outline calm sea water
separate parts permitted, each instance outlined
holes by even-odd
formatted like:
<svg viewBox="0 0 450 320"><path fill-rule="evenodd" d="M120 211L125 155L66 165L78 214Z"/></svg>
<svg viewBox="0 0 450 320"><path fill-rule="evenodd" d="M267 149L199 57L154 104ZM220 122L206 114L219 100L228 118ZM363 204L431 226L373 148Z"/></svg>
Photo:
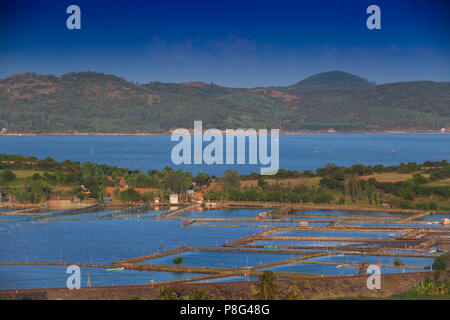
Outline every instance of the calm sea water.
<svg viewBox="0 0 450 320"><path fill-rule="evenodd" d="M308 134L280 135L280 168L303 171L316 169L332 162L342 166L348 166L358 163L369 165L381 164L388 165L395 165L412 161L420 163L429 160L437 161L446 159L450 160L450 134L429 133L419 134ZM259 165L174 165L171 160L171 151L177 142L170 142L170 134L160 136L32 136L28 137L0 136L0 153L13 153L44 158L49 156L59 161L70 159L76 161L101 163L134 169L161 169L167 166L197 173L202 171L212 175L221 176L226 169L232 169L244 173L259 172Z"/></svg>

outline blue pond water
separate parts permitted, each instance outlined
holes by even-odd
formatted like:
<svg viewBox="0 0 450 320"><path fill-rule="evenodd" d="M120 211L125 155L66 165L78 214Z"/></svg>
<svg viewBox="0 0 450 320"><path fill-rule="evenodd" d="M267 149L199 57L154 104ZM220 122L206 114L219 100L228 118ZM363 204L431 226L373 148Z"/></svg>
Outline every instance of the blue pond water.
<svg viewBox="0 0 450 320"><path fill-rule="evenodd" d="M0 222L0 261L60 261L61 254L64 262L102 263L108 264L114 261L157 252L163 250L168 250L183 246L201 247L219 247L228 241L232 241L259 232L254 228L186 228L178 227L180 222L176 220L114 220L52 221L42 224L21 221L18 226L16 222Z"/></svg>
<svg viewBox="0 0 450 320"><path fill-rule="evenodd" d="M443 218L446 218L450 219L450 214L431 214L424 216L416 220L418 221L422 221L437 222L441 222Z"/></svg>
<svg viewBox="0 0 450 320"><path fill-rule="evenodd" d="M281 240L258 240L250 244L254 245L275 246L302 246L321 247L325 248L330 247L334 247L345 246L350 245L355 246L359 244L358 242L330 241L301 241Z"/></svg>
<svg viewBox="0 0 450 320"><path fill-rule="evenodd" d="M245 222L223 221L209 221L205 222L197 221L192 225L199 226L208 226L213 225L224 226L228 226L251 227L258 227L262 226L269 227L290 227L299 225L295 222L275 222L265 221ZM329 223L323 222L308 223L308 226L313 227L324 227L329 225Z"/></svg>
<svg viewBox="0 0 450 320"><path fill-rule="evenodd" d="M393 265L396 257L392 256L380 256L358 255L345 255L341 256L335 255L325 256L317 257L309 259L309 261L332 262L337 263L358 263L362 261L365 261L370 264L377 264L379 260L381 264L388 265ZM413 266L428 267L432 265L434 261L434 258L411 257L398 257L403 262L405 266Z"/></svg>
<svg viewBox="0 0 450 320"><path fill-rule="evenodd" d="M40 216L36 215L30 215L14 214L10 214L8 215L0 215L0 221L20 221L29 220Z"/></svg>
<svg viewBox="0 0 450 320"><path fill-rule="evenodd" d="M268 235L271 236L282 236L305 237L335 237L358 238L394 238L399 236L403 233L399 232L380 232L376 231L372 232L357 232L335 231L327 231L305 230L290 230L288 231L281 231Z"/></svg>
<svg viewBox="0 0 450 320"><path fill-rule="evenodd" d="M311 264L305 263L291 263L289 264L281 265L264 268L264 270L271 270L277 272L290 272L295 273L316 274L320 274L334 276L346 276L358 274L358 267L354 266L350 266L338 268L334 265ZM412 269L402 268L397 268L381 267L381 273L384 274L397 273L410 272L427 271L425 270Z"/></svg>
<svg viewBox="0 0 450 320"><path fill-rule="evenodd" d="M231 276L227 277L217 278L211 279L195 281L190 282L193 283L209 283L224 282L228 282L247 281L258 281L259 279L259 277L252 276L248 277L242 276Z"/></svg>
<svg viewBox="0 0 450 320"><path fill-rule="evenodd" d="M358 218L354 216L341 217L337 217L321 215L312 216L308 216L304 215L306 216L290 216L282 217L280 218L284 220L303 221L307 220L308 221L327 221L332 220L345 221L350 220L359 221L363 220L366 221L371 219L365 218ZM374 222L381 221L385 221L389 222L394 220L391 218L377 218Z"/></svg>
<svg viewBox="0 0 450 320"><path fill-rule="evenodd" d="M173 265L173 259L179 257L183 257L183 265L190 266L224 268L239 268L263 264L302 256L304 255L293 254L271 253L259 253L237 252L202 251L188 251L148 260L141 263L161 265Z"/></svg>
<svg viewBox="0 0 450 320"><path fill-rule="evenodd" d="M184 212L179 215L183 217L194 218L212 218L223 219L246 218L252 218L256 216L262 212L266 212L270 209L221 209L219 210L207 210L200 212L194 212L192 211Z"/></svg>
<svg viewBox="0 0 450 320"><path fill-rule="evenodd" d="M390 227L397 228L403 227L410 228L450 228L450 225L436 224L417 224L411 223L407 224L407 223L392 224L384 223L380 224L374 223L352 223L351 226L355 226L374 227L385 227L392 228Z"/></svg>
<svg viewBox="0 0 450 320"><path fill-rule="evenodd" d="M411 215L406 213L397 213L378 211L365 211L343 210L305 210L301 211L295 211L290 214L297 215L306 215L329 216L366 216L387 217L402 217Z"/></svg>
<svg viewBox="0 0 450 320"><path fill-rule="evenodd" d="M15 289L38 288L49 288L66 287L66 282L69 275L66 272L67 266L6 266L4 265L0 267L0 289ZM88 284L88 273L90 278L91 286L133 285L142 284L147 284L152 282L168 281L202 276L202 274L190 273L177 273L165 272L147 271L127 270L110 272L106 272L106 269L100 268L81 267L81 287L86 287Z"/></svg>

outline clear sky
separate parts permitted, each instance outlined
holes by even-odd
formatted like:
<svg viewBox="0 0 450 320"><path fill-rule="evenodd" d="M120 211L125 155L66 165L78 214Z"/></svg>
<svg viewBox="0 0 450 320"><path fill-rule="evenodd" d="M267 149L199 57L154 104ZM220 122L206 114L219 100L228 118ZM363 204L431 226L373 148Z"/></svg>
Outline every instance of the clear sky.
<svg viewBox="0 0 450 320"><path fill-rule="evenodd" d="M1 0L0 5L0 79L19 72L60 75L68 72L89 70L117 75L136 82L145 83L152 81L172 82L199 81L234 87L248 87L292 84L308 76L324 71L341 70L356 74L378 83L417 80L450 81L450 1L355 0L273 1L258 0L160 1L46 0ZM66 7L76 3L81 9L81 30L68 30L66 26ZM366 7L376 3L381 9L381 30L368 30L366 26Z"/></svg>

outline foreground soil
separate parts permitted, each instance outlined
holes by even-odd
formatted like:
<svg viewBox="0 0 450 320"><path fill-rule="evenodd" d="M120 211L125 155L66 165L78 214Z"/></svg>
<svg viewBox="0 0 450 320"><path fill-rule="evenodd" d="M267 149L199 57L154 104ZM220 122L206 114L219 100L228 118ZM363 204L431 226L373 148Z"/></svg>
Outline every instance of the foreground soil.
<svg viewBox="0 0 450 320"><path fill-rule="evenodd" d="M424 280L427 276L432 277L432 272L420 272L416 273L393 274L381 276L381 290L367 290L367 276L330 277L320 278L310 278L290 280L278 280L279 299L287 299L293 287L299 290L302 299L327 299L361 297L359 296L385 298L395 294L400 294L410 289L416 284ZM78 290L70 290L65 288L49 289L9 290L0 291L1 299L26 300L126 300L136 298L156 299L158 293L162 286L167 284L155 284L127 286L83 288ZM256 290L257 282L227 282L229 283L171 284L170 287L180 296L192 295L198 289L203 289L208 299L248 300L257 299Z"/></svg>

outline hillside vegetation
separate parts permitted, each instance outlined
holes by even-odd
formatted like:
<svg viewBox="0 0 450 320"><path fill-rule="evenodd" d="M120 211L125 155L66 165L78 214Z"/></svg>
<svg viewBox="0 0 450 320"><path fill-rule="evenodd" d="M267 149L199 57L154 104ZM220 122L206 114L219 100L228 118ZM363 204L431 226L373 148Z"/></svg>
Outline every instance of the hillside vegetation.
<svg viewBox="0 0 450 320"><path fill-rule="evenodd" d="M438 162L428 161L422 164L411 163L388 167L382 165L368 166L357 164L347 168L329 164L315 172L309 171L302 172L280 169L275 176L262 176L256 173L241 175L237 172L229 170L220 178L201 173L196 176L189 172L185 172L167 167L162 170L150 170L146 172L93 163L81 163L68 160L59 163L50 158L40 160L34 157L0 154L0 194L2 199L14 202L35 204L52 199L65 199L69 200L93 198L100 202L106 197L129 202L151 201L157 196L163 201L168 201L171 193L181 194L180 199L185 199L188 188L203 193L205 199L214 200L253 201L321 204L345 207L378 208L411 209L441 211L450 211L450 185L435 185L436 182L448 180L450 176L450 165L446 160ZM397 180L387 181L394 173Z"/></svg>
<svg viewBox="0 0 450 320"><path fill-rule="evenodd" d="M23 73L0 80L0 128L7 128L9 133L71 133L75 132L104 133L160 133L176 128L193 128L193 120L203 120L203 128L279 128L287 131L310 130L326 130L333 128L338 131L407 130L438 130L443 127L450 127L450 82L413 81L376 85L358 76L339 71L332 71L312 76L293 85L284 87L244 88L230 88L198 82L137 84L115 76L91 72L71 73L58 77L51 75L38 75L31 73Z"/></svg>

